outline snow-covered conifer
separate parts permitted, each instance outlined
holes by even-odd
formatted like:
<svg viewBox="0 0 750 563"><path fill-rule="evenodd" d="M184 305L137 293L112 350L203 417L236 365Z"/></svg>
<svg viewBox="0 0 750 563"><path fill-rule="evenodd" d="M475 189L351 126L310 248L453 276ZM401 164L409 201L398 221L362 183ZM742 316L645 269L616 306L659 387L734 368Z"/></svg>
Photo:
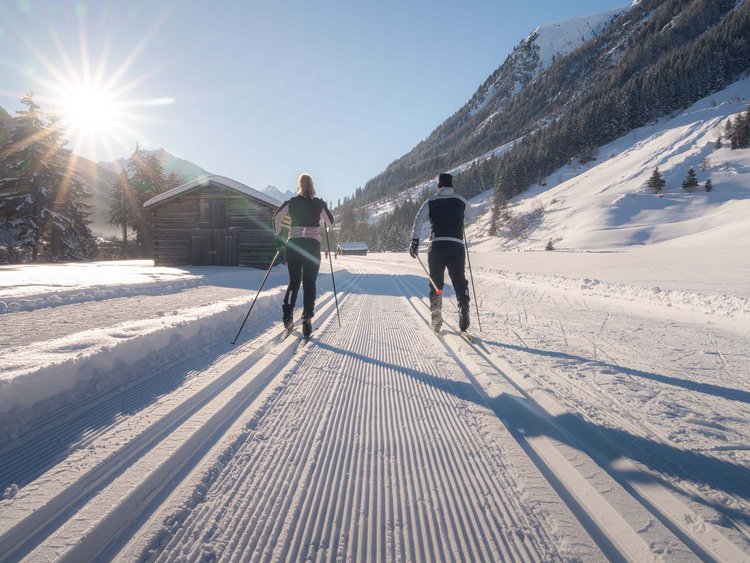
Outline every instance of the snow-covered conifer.
<svg viewBox="0 0 750 563"><path fill-rule="evenodd" d="M654 193L660 193L666 184L657 166L653 172L646 184L647 187Z"/></svg>
<svg viewBox="0 0 750 563"><path fill-rule="evenodd" d="M682 183L682 188L687 192L691 193L695 191L699 184L693 167L690 167L688 173L686 177Z"/></svg>
<svg viewBox="0 0 750 563"><path fill-rule="evenodd" d="M18 111L7 139L0 149L0 169L4 171L0 183L0 214L11 245L28 253L35 262L41 256L53 260L86 258L93 251L93 239L89 226L90 207L85 201L90 197L84 181L75 171L75 158L69 150L64 148L63 131L57 118L42 112L30 92L20 100L28 109Z"/></svg>

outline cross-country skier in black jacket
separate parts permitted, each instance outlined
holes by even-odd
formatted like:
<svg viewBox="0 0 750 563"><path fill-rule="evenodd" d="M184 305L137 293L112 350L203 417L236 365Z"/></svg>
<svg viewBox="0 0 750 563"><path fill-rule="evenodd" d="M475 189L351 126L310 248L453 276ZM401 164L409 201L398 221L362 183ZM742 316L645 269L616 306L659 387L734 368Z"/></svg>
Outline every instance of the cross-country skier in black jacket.
<svg viewBox="0 0 750 563"><path fill-rule="evenodd" d="M430 283L430 305L433 329L439 331L442 324L442 292L444 284L444 274L447 267L457 298L459 310L459 329L464 332L469 326L469 299L468 282L465 275L465 252L463 232L466 202L462 196L454 192L452 186L452 174L440 173L438 179L438 191L421 206L415 218L409 252L412 258L417 258L422 224L429 219L430 227L430 243L428 253L429 276L436 287Z"/></svg>
<svg viewBox="0 0 750 563"><path fill-rule="evenodd" d="M312 330L311 320L314 315L316 292L316 279L320 268L321 252L320 220L333 225L333 217L326 204L322 199L316 197L312 178L307 172L299 175L297 195L283 203L274 215L273 221L279 250L286 248L286 260L290 279L282 307L282 316L284 325L290 332L293 327L293 311L301 283L303 287L303 305L302 328L305 337L309 337Z"/></svg>

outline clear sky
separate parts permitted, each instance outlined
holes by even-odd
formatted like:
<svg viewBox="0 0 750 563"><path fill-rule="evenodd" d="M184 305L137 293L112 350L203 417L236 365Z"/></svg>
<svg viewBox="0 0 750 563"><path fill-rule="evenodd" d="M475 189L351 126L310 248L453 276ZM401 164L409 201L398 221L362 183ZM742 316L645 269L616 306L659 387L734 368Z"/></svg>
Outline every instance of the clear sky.
<svg viewBox="0 0 750 563"><path fill-rule="evenodd" d="M429 135L435 127L461 107L522 39L537 26L610 9L628 0L508 0L484 1L410 0L226 1L180 0L165 3L148 0L0 0L0 106L12 113L22 107L19 101L24 92L33 91L44 110L63 103L69 116L70 149L96 161L129 156L138 141L145 148L161 147L206 169L262 190L268 184L294 190L299 172L310 171L320 195L335 204Z"/></svg>

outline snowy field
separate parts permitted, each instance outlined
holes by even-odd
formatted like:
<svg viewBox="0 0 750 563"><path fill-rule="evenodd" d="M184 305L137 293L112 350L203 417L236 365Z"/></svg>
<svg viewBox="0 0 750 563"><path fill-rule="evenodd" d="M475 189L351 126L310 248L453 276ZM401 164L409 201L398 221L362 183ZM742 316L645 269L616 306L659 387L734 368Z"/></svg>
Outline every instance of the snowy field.
<svg viewBox="0 0 750 563"><path fill-rule="evenodd" d="M125 560L302 559L413 560L701 559L750 560L750 319L747 263L728 252L676 252L656 245L605 252L474 252L471 257L483 330L473 313L474 345L455 334L456 309L448 289L443 334L438 338L427 326L426 281L420 266L405 253L338 258L335 262L341 327L338 323L329 270L322 269L313 340L302 348L298 332L282 341L278 317L287 272L276 266L236 346L230 345L264 272L245 268L154 268L147 261L79 265L2 267L0 377L0 552L11 560L119 558Z"/></svg>

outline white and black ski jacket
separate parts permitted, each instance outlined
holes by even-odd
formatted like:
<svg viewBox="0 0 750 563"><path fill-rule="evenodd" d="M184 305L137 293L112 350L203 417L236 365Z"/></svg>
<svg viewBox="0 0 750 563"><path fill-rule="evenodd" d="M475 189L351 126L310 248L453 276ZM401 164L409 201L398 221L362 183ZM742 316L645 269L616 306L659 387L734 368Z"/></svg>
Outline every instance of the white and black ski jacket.
<svg viewBox="0 0 750 563"><path fill-rule="evenodd" d="M466 202L463 196L454 192L453 188L442 187L422 205L416 215L412 232L412 239L419 239L423 224L429 219L430 227L430 242L445 241L450 241L464 244L463 231Z"/></svg>

